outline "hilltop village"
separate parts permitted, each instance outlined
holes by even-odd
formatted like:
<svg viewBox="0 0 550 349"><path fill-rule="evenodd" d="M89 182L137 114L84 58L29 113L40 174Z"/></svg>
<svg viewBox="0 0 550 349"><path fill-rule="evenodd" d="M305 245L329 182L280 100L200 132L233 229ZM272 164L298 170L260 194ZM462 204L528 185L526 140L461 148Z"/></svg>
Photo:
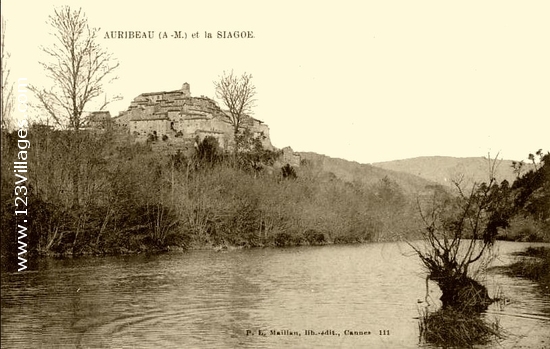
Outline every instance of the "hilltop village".
<svg viewBox="0 0 550 349"><path fill-rule="evenodd" d="M112 122L127 129L129 133L136 137L136 141L145 141L152 138L164 141L167 145L177 149L209 136L216 138L221 148L226 149L231 149L233 145L233 129L225 115L226 111L222 110L215 101L207 97L192 97L189 83L184 83L180 90L158 92L142 93L133 100L127 110L119 114ZM263 136L263 147L271 151L272 147L269 136L269 128L261 121L246 115L243 125L249 129L254 137Z"/></svg>
<svg viewBox="0 0 550 349"><path fill-rule="evenodd" d="M234 146L233 126L229 122L227 116L229 112L220 108L217 102L205 96L195 97L191 95L189 83L184 83L180 90L142 93L133 99L127 110L120 112L118 116L111 118L109 112L92 112L88 118L88 126L96 128L108 125L114 126L130 134L136 142L151 142L153 150L169 153L174 153L180 150L185 152L191 150L199 142L208 136L214 137L222 149L231 150ZM276 150L271 143L268 126L260 120L246 115L241 127L248 129L253 137L260 137L263 148L269 150ZM283 161L294 166L300 166L300 156L294 153L290 147L285 147L283 151Z"/></svg>

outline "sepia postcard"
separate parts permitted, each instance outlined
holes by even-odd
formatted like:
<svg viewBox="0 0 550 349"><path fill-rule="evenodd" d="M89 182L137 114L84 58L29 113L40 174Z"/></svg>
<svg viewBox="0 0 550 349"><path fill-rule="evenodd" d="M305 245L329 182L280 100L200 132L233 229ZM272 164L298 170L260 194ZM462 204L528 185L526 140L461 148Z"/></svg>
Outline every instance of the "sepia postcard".
<svg viewBox="0 0 550 349"><path fill-rule="evenodd" d="M550 348L550 39L549 2L473 1L266 1L236 0L127 2L99 0L2 1L1 254L1 348Z"/></svg>

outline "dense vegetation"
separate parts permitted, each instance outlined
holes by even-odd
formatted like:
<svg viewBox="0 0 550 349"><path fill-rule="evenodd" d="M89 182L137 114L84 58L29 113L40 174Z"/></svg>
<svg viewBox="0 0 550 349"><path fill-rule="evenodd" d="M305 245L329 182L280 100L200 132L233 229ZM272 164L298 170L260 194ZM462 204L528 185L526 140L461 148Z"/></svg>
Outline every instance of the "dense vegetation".
<svg viewBox="0 0 550 349"><path fill-rule="evenodd" d="M224 153L214 139L206 138L189 154L164 155L152 151L149 144L136 144L117 132L58 131L34 125L29 131L28 208L28 254L63 255L132 253L157 250L237 246L242 247L337 243L395 240L409 237L421 227L417 206L417 194L388 176L372 181L339 179L336 175L326 172L311 160L296 168L279 162L279 153L263 150L260 142L243 134L240 154ZM507 222L528 221L530 228L520 236L538 239L548 238L548 174L547 155L539 154L540 160L536 169L520 175L511 187L506 181L493 187L507 198L504 205L493 210L495 217ZM16 180L10 163L17 160L17 134L2 132L2 173L2 257L16 258L17 244L14 184ZM425 190L443 192L440 186Z"/></svg>
<svg viewBox="0 0 550 349"><path fill-rule="evenodd" d="M324 174L307 164L294 168L278 161L279 153L263 150L252 138L240 145L243 152L236 154L222 152L213 138L206 138L189 154L164 155L152 151L149 144L136 144L113 132L57 131L35 126L30 128L29 168L27 185L30 189L28 199L29 218L28 233L29 254L62 255L133 253L141 251L236 246L285 246L306 244L347 243L395 239L410 228L416 214L410 199L396 182L386 177L372 185L346 182ZM2 170L2 256L16 259L17 246L16 221L14 202L14 176L11 163L17 159L17 134L4 132L2 146Z"/></svg>
<svg viewBox="0 0 550 349"><path fill-rule="evenodd" d="M513 168L516 174L516 179L510 184L507 180L503 180L500 185L494 184L493 194L494 198L491 202L489 209L491 216L491 225L504 228L495 236L499 239L516 241L545 242L550 242L550 153L539 150L534 154L529 154L530 163L528 167L522 162L513 162ZM527 167L528 171L523 171Z"/></svg>

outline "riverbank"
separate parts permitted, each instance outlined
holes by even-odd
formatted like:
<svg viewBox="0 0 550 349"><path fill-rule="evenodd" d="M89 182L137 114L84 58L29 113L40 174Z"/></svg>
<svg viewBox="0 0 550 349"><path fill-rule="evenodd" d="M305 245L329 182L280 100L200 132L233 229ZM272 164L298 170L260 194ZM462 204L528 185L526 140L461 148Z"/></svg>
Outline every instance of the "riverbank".
<svg viewBox="0 0 550 349"><path fill-rule="evenodd" d="M2 256L17 265L19 246L15 228L24 224L27 230L20 234L28 259L41 255L52 256L107 255L163 252L170 250L245 248L269 246L279 247L397 240L408 237L420 225L414 197L389 176L367 182L347 181L328 175L313 164L305 162L294 168L281 162L280 152L261 149L253 139L242 153L234 154L221 150L216 141L207 137L188 153L163 154L153 151L150 144L138 144L122 141L115 132L94 133L90 132L71 133L43 128L30 128L29 135L32 146L26 155L33 166L25 173L26 199L27 216L13 214L22 207L16 207L13 176L9 167L2 167L2 244ZM2 161L7 163L18 157L17 136L2 132Z"/></svg>
<svg viewBox="0 0 550 349"><path fill-rule="evenodd" d="M550 247L530 247L525 250L516 254L520 258L515 262L508 266L506 270L508 274L513 276L527 278L540 284L541 287L546 294L550 295Z"/></svg>

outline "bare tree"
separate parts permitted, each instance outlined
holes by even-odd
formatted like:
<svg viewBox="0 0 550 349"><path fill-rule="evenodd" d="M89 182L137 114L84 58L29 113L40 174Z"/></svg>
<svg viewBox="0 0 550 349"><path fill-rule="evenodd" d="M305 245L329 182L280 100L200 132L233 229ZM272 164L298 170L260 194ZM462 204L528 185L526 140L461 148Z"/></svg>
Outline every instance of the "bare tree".
<svg viewBox="0 0 550 349"><path fill-rule="evenodd" d="M491 301L484 286L480 284L473 278L474 274L471 269L474 263L483 261L494 242L499 228L507 226L506 197L506 186L499 187L494 177L496 160L491 166L489 183L474 184L470 192L464 193L459 182L454 183L458 191L458 196L453 196L443 190L436 191L431 202L423 208L419 200L419 210L425 225L423 233L424 246L410 244L429 272L427 278L436 282L441 289L443 306L458 309L484 309Z"/></svg>
<svg viewBox="0 0 550 349"><path fill-rule="evenodd" d="M80 179L85 163L84 152L89 151L84 147L86 135L80 135L79 131L83 125L84 119L83 113L88 103L103 93L103 86L109 76L119 65L108 52L101 48L97 41L98 28L91 28L82 9L74 10L67 5L55 10L53 15L49 16L48 22L52 28L53 44L48 47L41 47L42 51L50 58L47 62L40 62L47 76L52 82L52 86L48 88L39 88L35 86L30 86L30 90L36 94L41 106L59 127L66 128L72 133L67 139L65 146L67 150L67 162L72 180L73 207L80 207Z"/></svg>
<svg viewBox="0 0 550 349"><path fill-rule="evenodd" d="M89 102L103 93L103 85L108 77L119 65L113 58L111 54L100 47L97 42L97 33L99 29L90 27L87 18L81 9L72 10L68 5L54 11L48 22L53 29L52 34L55 40L53 46L40 48L51 60L47 62L40 62L46 74L53 82L52 87L48 89L31 86L31 90L35 93L39 100L41 105L59 126L67 127L77 133L82 126L84 109Z"/></svg>
<svg viewBox="0 0 550 349"><path fill-rule="evenodd" d="M1 107L2 118L1 125L2 129L9 129L11 125L11 114L13 110L13 84L10 83L10 70L7 64L10 55L5 49L5 37L6 23L2 15L1 24L1 64L2 74L1 89L2 99L1 97L2 109Z"/></svg>
<svg viewBox="0 0 550 349"><path fill-rule="evenodd" d="M227 108L229 114L225 114L227 119L233 127L234 132L235 150L236 152L238 147L237 142L237 138L244 119L251 113L256 100L254 99L256 92L255 86L251 83L252 75L250 74L244 73L239 77L232 72L228 74L226 72L221 76L219 81L215 81L214 84L217 98L221 99L224 104Z"/></svg>

